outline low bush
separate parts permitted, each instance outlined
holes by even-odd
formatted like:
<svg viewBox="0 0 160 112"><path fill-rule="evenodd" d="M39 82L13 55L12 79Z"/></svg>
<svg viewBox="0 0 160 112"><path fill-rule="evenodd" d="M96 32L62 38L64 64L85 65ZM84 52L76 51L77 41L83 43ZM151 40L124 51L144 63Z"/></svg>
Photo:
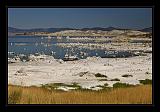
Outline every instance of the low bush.
<svg viewBox="0 0 160 112"><path fill-rule="evenodd" d="M133 75L125 74L126 75L122 75L122 77L133 77Z"/></svg>
<svg viewBox="0 0 160 112"><path fill-rule="evenodd" d="M149 72L145 72L145 74L151 74Z"/></svg>
<svg viewBox="0 0 160 112"><path fill-rule="evenodd" d="M62 86L67 87L72 87L77 89L81 89L83 88L79 85L78 84L78 83L67 84L63 83L52 83L48 84L42 85L43 88L52 89L50 90L57 89L57 88Z"/></svg>
<svg viewBox="0 0 160 112"><path fill-rule="evenodd" d="M98 85L95 87L101 87L99 88L105 89L110 88L106 86L108 86L108 83L103 84L105 85Z"/></svg>
<svg viewBox="0 0 160 112"><path fill-rule="evenodd" d="M144 79L146 80L139 80L140 83L145 85L148 84L152 84L152 80L148 79Z"/></svg>
<svg viewBox="0 0 160 112"><path fill-rule="evenodd" d="M108 79L99 79L99 81L108 81Z"/></svg>
<svg viewBox="0 0 160 112"><path fill-rule="evenodd" d="M96 72L95 77L103 77L107 78L107 76L99 73L97 73Z"/></svg>
<svg viewBox="0 0 160 112"><path fill-rule="evenodd" d="M114 79L109 80L111 81L120 81L120 79L116 78Z"/></svg>
<svg viewBox="0 0 160 112"><path fill-rule="evenodd" d="M104 86L108 86L108 83L105 83Z"/></svg>
<svg viewBox="0 0 160 112"><path fill-rule="evenodd" d="M124 83L118 83L120 82L113 84L113 88L121 88L130 87L134 87L135 85L128 84Z"/></svg>

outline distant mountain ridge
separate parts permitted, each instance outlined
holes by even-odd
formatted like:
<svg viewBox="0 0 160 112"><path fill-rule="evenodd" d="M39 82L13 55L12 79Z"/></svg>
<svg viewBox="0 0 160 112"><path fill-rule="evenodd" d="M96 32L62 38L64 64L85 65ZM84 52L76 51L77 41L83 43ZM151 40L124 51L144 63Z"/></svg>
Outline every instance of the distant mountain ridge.
<svg viewBox="0 0 160 112"><path fill-rule="evenodd" d="M17 33L31 32L55 32L67 30L75 30L72 28L41 28L27 29L21 29L10 27L8 27L8 32Z"/></svg>
<svg viewBox="0 0 160 112"><path fill-rule="evenodd" d="M80 29L83 31L90 30L97 30L106 31L119 30L128 30L130 29L125 29L112 27L103 28L101 27L95 27L91 28L84 28Z"/></svg>
<svg viewBox="0 0 160 112"><path fill-rule="evenodd" d="M152 27L147 27L149 28L145 28L139 31L146 32L152 32Z"/></svg>
<svg viewBox="0 0 160 112"><path fill-rule="evenodd" d="M53 33L61 31L70 30L82 30L80 31L95 30L107 31L118 30L132 30L130 29L126 29L120 28L110 27L104 28L100 27L86 28L79 29L73 28L41 28L27 29L22 29L10 27L8 27L8 32L13 33L17 33L32 32L53 32ZM138 31L148 32L152 32L152 27L148 27L150 28L145 28Z"/></svg>

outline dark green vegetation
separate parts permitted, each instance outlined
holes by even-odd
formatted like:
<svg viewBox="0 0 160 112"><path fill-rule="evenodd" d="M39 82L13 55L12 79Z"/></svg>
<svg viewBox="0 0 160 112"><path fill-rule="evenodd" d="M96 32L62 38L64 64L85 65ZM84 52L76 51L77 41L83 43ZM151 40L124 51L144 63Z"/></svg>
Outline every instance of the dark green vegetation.
<svg viewBox="0 0 160 112"><path fill-rule="evenodd" d="M80 72L79 75L81 77L88 73L88 71L86 72Z"/></svg>
<svg viewBox="0 0 160 112"><path fill-rule="evenodd" d="M42 85L43 88L46 88L52 90L59 88L57 87L63 87L61 86L66 87L72 87L76 89L81 89L83 88L79 85L78 84L78 83L67 84L61 83L52 83L48 84Z"/></svg>
<svg viewBox="0 0 160 112"><path fill-rule="evenodd" d="M125 74L126 75L122 75L122 77L133 77L133 75Z"/></svg>
<svg viewBox="0 0 160 112"><path fill-rule="evenodd" d="M139 80L140 83L145 85L148 84L152 84L152 80L148 79L144 79L146 80Z"/></svg>
<svg viewBox="0 0 160 112"><path fill-rule="evenodd" d="M116 78L114 79L109 80L111 81L120 81L120 79Z"/></svg>
<svg viewBox="0 0 160 112"><path fill-rule="evenodd" d="M95 87L99 87L103 89L101 90L111 90L111 87L108 87L108 84L106 83L103 85L98 85ZM99 91L101 91L100 89Z"/></svg>
<svg viewBox="0 0 160 112"><path fill-rule="evenodd" d="M144 73L147 74L151 74L148 72Z"/></svg>
<svg viewBox="0 0 160 112"><path fill-rule="evenodd" d="M128 84L124 83L118 83L120 82L113 84L113 88L121 88L130 87L134 87L135 85Z"/></svg>
<svg viewBox="0 0 160 112"><path fill-rule="evenodd" d="M108 81L108 79L99 79L99 81Z"/></svg>
<svg viewBox="0 0 160 112"><path fill-rule="evenodd" d="M97 73L96 72L95 77L103 77L107 78L107 76L99 73Z"/></svg>

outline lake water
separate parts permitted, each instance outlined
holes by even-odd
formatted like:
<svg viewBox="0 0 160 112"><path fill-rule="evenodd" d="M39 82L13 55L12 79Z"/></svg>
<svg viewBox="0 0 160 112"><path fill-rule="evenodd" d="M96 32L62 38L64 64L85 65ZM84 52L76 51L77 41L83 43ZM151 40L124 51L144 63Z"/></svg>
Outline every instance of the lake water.
<svg viewBox="0 0 160 112"><path fill-rule="evenodd" d="M129 56L132 55L128 52L124 51L119 52L115 51L115 52L113 51L112 53L107 51L107 53L105 49L95 49L93 50L85 48L71 47L73 48L63 48L56 45L58 43L76 43L76 41L65 39L67 38L61 39L53 38L49 39L45 38L42 39L41 37L37 36L13 36L8 38L8 52L14 52L14 54L9 54L8 56L9 58L14 56L17 55L22 54L27 55L39 53L42 54L51 55L55 57L57 59L63 59L64 55L66 54L67 50L72 51L73 51L72 54L76 55L80 58L85 58L89 56L94 56L107 57L111 57L114 55L115 58L115 55L119 57ZM79 43L96 43L93 41L82 41ZM82 56L81 53L82 52L87 53L87 55ZM103 42L103 44L107 44L109 42L105 41L107 42Z"/></svg>

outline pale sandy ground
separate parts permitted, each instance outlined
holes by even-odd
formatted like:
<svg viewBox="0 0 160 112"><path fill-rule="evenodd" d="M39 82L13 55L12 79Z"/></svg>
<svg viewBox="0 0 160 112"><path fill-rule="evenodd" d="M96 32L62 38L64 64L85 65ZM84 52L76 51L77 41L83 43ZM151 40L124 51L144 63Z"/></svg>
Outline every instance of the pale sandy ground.
<svg viewBox="0 0 160 112"><path fill-rule="evenodd" d="M139 56L128 58L109 58L89 57L86 59L81 59L76 61L72 61L64 62L62 60L58 60L50 57L50 58L43 60L27 62L20 62L9 64L8 65L8 83L10 84L26 86L36 85L39 86L40 84L55 83L60 83L58 82L69 84L76 82L84 88L87 88L94 87L97 85L103 85L104 83L108 83L111 87L114 83L119 82L133 84L139 84L138 80L147 79L152 79L152 54L148 52L147 56ZM112 79L117 78L121 80L119 81L101 81L97 80L103 78L98 78L94 76L95 75L91 73L100 73L104 75L108 76L108 79ZM88 72L86 71L90 72L81 77L77 73L84 72ZM123 77L121 76L125 74L133 75L133 77ZM18 70L20 70L21 68L22 73L17 73L17 75L15 75ZM147 75L146 72L150 72Z"/></svg>

